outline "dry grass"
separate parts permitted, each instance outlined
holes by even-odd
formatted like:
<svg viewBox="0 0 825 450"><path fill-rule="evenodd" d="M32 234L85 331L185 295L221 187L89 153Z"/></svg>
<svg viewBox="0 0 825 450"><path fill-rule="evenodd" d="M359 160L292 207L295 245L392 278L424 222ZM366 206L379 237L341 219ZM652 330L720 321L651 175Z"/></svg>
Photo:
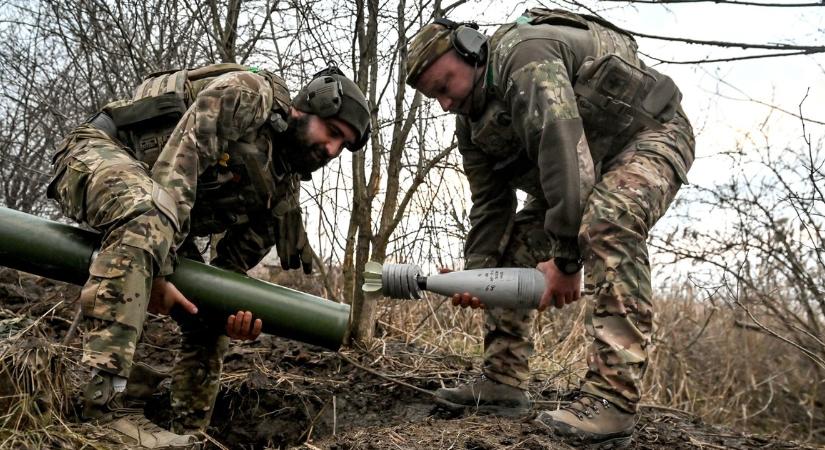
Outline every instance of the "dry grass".
<svg viewBox="0 0 825 450"><path fill-rule="evenodd" d="M657 314L654 349L646 376L643 402L646 407L686 411L710 423L727 426L748 432L774 434L783 438L820 444L825 443L825 396L822 372L793 348L757 330L736 325L737 314L733 308L712 306L691 298L669 298L654 301ZM383 338L402 339L408 343L415 343L424 349L422 360L435 355L462 358L475 363L466 367L466 371L450 372L435 366L417 375L433 376L451 384L457 376L470 376L478 372L482 355L483 315L480 311L466 311L454 307L440 297L432 297L419 302L382 300L379 315L379 346ZM585 352L589 342L584 329L585 302L581 302L561 310L552 310L538 317L534 325L535 354L531 362L531 389L552 403L560 396L577 386L586 369ZM769 318L763 316L763 322L770 323Z"/></svg>
<svg viewBox="0 0 825 450"><path fill-rule="evenodd" d="M716 307L684 294L670 294L668 299L658 299L654 350L645 382L645 406L686 411L708 422L754 433L772 433L781 437L818 445L825 443L823 376L814 365L791 347L757 330L736 326L737 312L724 305ZM66 417L75 417L69 395L81 382L72 378L83 371L73 365L79 360L77 339L71 347L62 347L46 336L40 317L22 316L0 309L0 448L99 448L92 431ZM441 297L431 296L421 301L381 300L377 321L377 338L365 349L347 349L340 354L344 360L367 367L379 367L382 374L414 385L432 388L477 375L482 357L482 313L453 307ZM532 375L531 390L550 406L577 385L586 368L584 360L588 341L583 324L585 304L581 302L561 310L552 310L540 316L534 325L535 355L531 361ZM286 389L313 375L280 372L264 363L266 353L252 355L253 367ZM222 381L229 389L245 382L248 373L227 371ZM290 277L279 277L277 281L290 286ZM770 317L759 317L761 321L770 325ZM250 347L249 352L264 352Z"/></svg>
<svg viewBox="0 0 825 450"><path fill-rule="evenodd" d="M102 448L85 437L88 433L82 424L68 423L65 418L71 415L71 387L74 383L70 378L70 351L47 338L40 324L40 318L34 319L28 316L17 316L10 311L0 309L0 412L0 448L19 449L64 448L82 449L87 448Z"/></svg>
<svg viewBox="0 0 825 450"><path fill-rule="evenodd" d="M736 310L726 307L707 307L689 299L659 302L659 329L656 335L657 349L652 358L651 369L646 377L647 398L658 404L692 412L708 421L760 433L772 433L802 441L825 443L825 426L823 373L819 368L792 347L756 329L738 326ZM761 317L759 321L771 325L771 317Z"/></svg>

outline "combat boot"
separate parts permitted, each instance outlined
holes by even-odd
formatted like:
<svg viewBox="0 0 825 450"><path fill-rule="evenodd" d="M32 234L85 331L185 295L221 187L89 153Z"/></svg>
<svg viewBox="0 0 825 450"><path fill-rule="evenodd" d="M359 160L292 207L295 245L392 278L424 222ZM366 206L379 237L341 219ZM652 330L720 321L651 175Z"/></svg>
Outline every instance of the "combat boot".
<svg viewBox="0 0 825 450"><path fill-rule="evenodd" d="M124 406L124 394L115 392L113 385L113 376L105 372L98 372L84 388L84 405L83 414L84 418L91 420L105 432L100 437L112 442L125 445L130 448L145 449L200 449L199 439L193 435L181 435L173 433L156 425L146 418L140 408L131 408Z"/></svg>
<svg viewBox="0 0 825 450"><path fill-rule="evenodd" d="M453 388L442 388L435 391L436 402L445 407L452 410L465 409L470 409L480 414L485 414L510 417L524 415L530 411L531 401L526 391L521 389L497 382L483 376L476 381Z"/></svg>
<svg viewBox="0 0 825 450"><path fill-rule="evenodd" d="M594 448L605 449L617 449L629 446L637 418L635 414L624 411L607 401L587 394L581 394L576 400L558 410L552 411L542 411L538 413L534 421L539 425L549 429L553 434L570 440L577 445L594 445Z"/></svg>

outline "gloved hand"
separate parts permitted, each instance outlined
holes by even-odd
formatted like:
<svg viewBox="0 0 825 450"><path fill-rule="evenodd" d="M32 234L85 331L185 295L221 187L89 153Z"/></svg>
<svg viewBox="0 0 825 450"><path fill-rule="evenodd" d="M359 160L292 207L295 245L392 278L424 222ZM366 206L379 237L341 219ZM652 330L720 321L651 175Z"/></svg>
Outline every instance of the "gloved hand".
<svg viewBox="0 0 825 450"><path fill-rule="evenodd" d="M283 270L295 269L302 267L305 274L310 274L312 271L312 250L307 238L303 223L300 209L290 209L283 214L279 220L279 234L276 246Z"/></svg>

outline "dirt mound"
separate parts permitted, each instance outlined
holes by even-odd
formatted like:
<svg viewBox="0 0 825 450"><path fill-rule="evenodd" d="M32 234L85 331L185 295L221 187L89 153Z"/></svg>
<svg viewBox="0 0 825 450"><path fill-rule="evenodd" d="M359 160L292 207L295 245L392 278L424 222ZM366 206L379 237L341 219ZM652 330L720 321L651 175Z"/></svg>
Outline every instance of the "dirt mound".
<svg viewBox="0 0 825 450"><path fill-rule="evenodd" d="M370 349L351 349L336 353L317 347L265 335L255 343L234 343L227 357L221 392L208 434L207 448L396 449L501 449L572 449L527 420L472 416L457 417L434 406L430 394L435 388L470 379L481 361L402 343L391 337L375 342ZM104 446L97 429L79 420L74 400L86 375L85 369L77 363L83 327L66 339L75 317L77 288L8 270L0 270L0 304L11 324L22 317L14 344L6 347L6 357L15 352L31 352L32 345L44 337L54 344L55 361L60 361L59 384L67 389L49 389L49 399L51 421L0 422L0 448L47 448ZM706 424L687 414L666 408L646 407L636 428L632 449L704 448L779 449L804 447L795 443L740 433ZM136 359L162 369L171 369L178 345L177 326L168 318L150 317ZM169 389L167 380L147 401L146 415L162 426L168 426ZM543 390L541 381L531 384L531 394L541 407L554 407L564 396L560 393ZM29 386L53 386L38 378L38 383L22 383ZM0 343L8 341L10 333L0 336ZM22 319L29 330L21 335ZM28 369L20 366L15 374Z"/></svg>

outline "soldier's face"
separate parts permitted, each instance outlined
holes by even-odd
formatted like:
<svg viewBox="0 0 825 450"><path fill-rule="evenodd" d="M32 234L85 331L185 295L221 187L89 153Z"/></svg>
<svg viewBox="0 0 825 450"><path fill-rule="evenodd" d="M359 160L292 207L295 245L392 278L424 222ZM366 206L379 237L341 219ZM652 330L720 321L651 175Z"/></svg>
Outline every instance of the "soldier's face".
<svg viewBox="0 0 825 450"><path fill-rule="evenodd" d="M460 114L469 114L472 104L471 98L475 79L482 68L475 68L460 58L456 52L452 50L437 59L430 66L419 78L416 87L422 94L429 98L436 99L444 111Z"/></svg>
<svg viewBox="0 0 825 450"><path fill-rule="evenodd" d="M308 174L322 167L332 160L340 155L344 147L356 141L355 131L348 124L336 118L329 118L323 119L316 115L303 112L293 108L288 119L293 144L288 156L293 169L302 174Z"/></svg>

